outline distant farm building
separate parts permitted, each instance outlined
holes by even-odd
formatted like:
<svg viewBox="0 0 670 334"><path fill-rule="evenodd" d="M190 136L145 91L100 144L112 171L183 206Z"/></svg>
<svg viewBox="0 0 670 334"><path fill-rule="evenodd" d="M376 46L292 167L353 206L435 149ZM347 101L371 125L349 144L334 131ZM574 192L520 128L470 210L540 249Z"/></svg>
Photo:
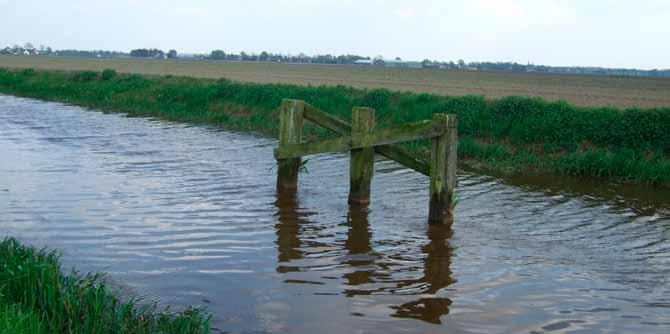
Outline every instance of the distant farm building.
<svg viewBox="0 0 670 334"><path fill-rule="evenodd" d="M356 65L373 65L374 63L374 61L373 60L363 59L359 59L361 60L357 60L353 63Z"/></svg>
<svg viewBox="0 0 670 334"><path fill-rule="evenodd" d="M379 60L358 60L353 63L356 65L374 65L388 67L411 68L422 68L423 66L422 62L415 61L393 60L383 60L377 59Z"/></svg>
<svg viewBox="0 0 670 334"><path fill-rule="evenodd" d="M389 67L413 68L422 68L423 66L421 62L415 61L409 61L399 60L395 59L397 60L384 60L384 66Z"/></svg>

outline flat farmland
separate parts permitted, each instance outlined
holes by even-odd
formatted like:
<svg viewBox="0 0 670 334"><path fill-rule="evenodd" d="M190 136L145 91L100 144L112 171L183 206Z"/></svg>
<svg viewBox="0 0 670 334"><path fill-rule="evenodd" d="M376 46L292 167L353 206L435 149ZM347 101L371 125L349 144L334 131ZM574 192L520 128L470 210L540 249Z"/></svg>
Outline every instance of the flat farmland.
<svg viewBox="0 0 670 334"><path fill-rule="evenodd" d="M58 70L99 70L111 68L123 73L135 73L149 75L171 75L210 78L226 78L237 81L259 83L283 83L305 85L343 85L361 88L385 88L391 90L430 93L453 96L480 95L493 99L509 96L541 97L547 100L565 100L577 106L650 107L670 107L670 78L609 77L598 76L530 73L491 72L388 68L338 65L292 64L245 62L194 61L168 60L114 59L32 56L0 56L0 67L13 68L28 68Z"/></svg>

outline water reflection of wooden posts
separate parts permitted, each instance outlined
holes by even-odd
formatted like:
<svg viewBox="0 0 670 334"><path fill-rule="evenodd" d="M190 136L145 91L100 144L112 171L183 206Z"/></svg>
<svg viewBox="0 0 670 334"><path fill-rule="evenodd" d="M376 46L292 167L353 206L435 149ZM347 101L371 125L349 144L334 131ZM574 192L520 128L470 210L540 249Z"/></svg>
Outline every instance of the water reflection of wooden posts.
<svg viewBox="0 0 670 334"><path fill-rule="evenodd" d="M300 267L293 267L284 264L294 260L299 260L303 258L303 253L300 248L306 246L319 247L324 245L312 241L312 242L305 241L301 237L301 233L305 226L309 226L311 222L307 219L312 213L299 210L299 202L295 191L285 190L277 195L275 205L278 210L277 215L278 221L275 226L277 235L278 263L277 271L283 273L295 271L300 271Z"/></svg>
<svg viewBox="0 0 670 334"><path fill-rule="evenodd" d="M377 257L372 251L371 239L372 235L369 227L368 214L368 207L357 205L350 205L349 211L347 217L347 223L349 228L345 245L349 255L347 263L354 268L359 267L369 267L365 270L357 269L350 273L345 274L344 277L347 281L348 285L355 286L363 284L374 283L372 277L375 273L373 266Z"/></svg>
<svg viewBox="0 0 670 334"><path fill-rule="evenodd" d="M275 204L278 210L277 218L278 222L275 226L277 233L278 262L286 262L303 257L299 250L300 244L299 230L301 218L297 210L298 204L295 191L284 191L281 196L277 196Z"/></svg>
<svg viewBox="0 0 670 334"><path fill-rule="evenodd" d="M433 294L437 293L442 289L456 282L451 276L452 273L450 268L453 249L449 242L453 232L450 226L433 225L429 226L428 233L429 244L423 247L426 255L424 266L424 276L418 280L405 282L402 286L419 283L426 283L427 287L422 293ZM412 318L438 324L441 323L440 317L449 313L449 307L452 303L450 299L437 297L430 297L428 298L423 298L394 307L396 313L392 316L404 318Z"/></svg>
<svg viewBox="0 0 670 334"><path fill-rule="evenodd" d="M387 272L386 264L382 264L379 260L383 255L375 252L368 217L369 212L366 206L350 205L346 223L349 228L344 246L348 254L340 260L354 269L342 276L348 286L353 287L381 284L383 287L362 289L348 288L343 293L349 297L379 294L397 294L407 298L407 290L417 295L434 295L455 282L451 276L451 261L453 250L449 241L453 233L451 225L429 225L427 232L428 243L422 247L422 252L426 255L423 265L423 273L421 277L414 279L390 280L392 275ZM276 201L278 212L278 222L276 226L278 254L278 273L301 272L301 265L293 266L287 264L292 261L308 259L310 254L304 254L300 249L304 247L323 248L327 246L321 243L309 243L303 240L306 226L312 225L307 218L311 213L301 211L294 191L279 192ZM392 307L392 317L411 318L433 323L440 323L440 317L449 313L450 298L434 297L424 297ZM292 280L293 283L301 280Z"/></svg>
<svg viewBox="0 0 670 334"><path fill-rule="evenodd" d="M296 190L302 156L333 152L350 151L350 183L349 204L369 204L371 182L373 175L374 153L379 153L403 165L430 177L430 199L428 221L437 224L450 223L453 219L452 201L456 184L457 136L456 115L435 114L433 119L384 129L375 130L374 110L369 108L353 108L351 125L302 101L284 99L280 109L279 147L274 151L278 164L277 191ZM431 152L430 163L425 163L394 144L430 138L433 142ZM314 142L304 142L302 136L303 123L305 119L317 125L336 132L341 137Z"/></svg>
<svg viewBox="0 0 670 334"><path fill-rule="evenodd" d="M396 282L395 287L369 290L358 290L350 289L346 291L346 296L369 295L383 293L392 293L396 291L419 287L416 293L424 295L429 294L435 295L442 289L447 287L455 282L451 275L451 261L453 254L453 249L449 242L454 232L450 225L429 225L427 233L429 243L421 249L426 255L423 268L423 276L417 279L409 279ZM359 270L343 275L348 281L348 285L353 286L375 283L374 277L381 275L373 267L379 255L374 254L371 242L372 234L369 229L368 216L368 208L352 205L349 209L348 217L349 229L347 240L345 244L349 254L354 256L346 262L354 267L370 267L366 270ZM440 323L440 317L449 313L450 299L439 297L426 297L392 307L396 312L391 316L405 318L412 318L432 323Z"/></svg>

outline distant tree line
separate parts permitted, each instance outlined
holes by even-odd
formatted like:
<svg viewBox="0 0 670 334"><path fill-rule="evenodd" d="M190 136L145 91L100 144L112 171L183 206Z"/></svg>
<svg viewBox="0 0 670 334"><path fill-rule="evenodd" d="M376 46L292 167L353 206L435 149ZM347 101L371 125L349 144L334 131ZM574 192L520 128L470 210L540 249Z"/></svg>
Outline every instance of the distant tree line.
<svg viewBox="0 0 670 334"><path fill-rule="evenodd" d="M115 51L95 50L77 50L73 49L57 50L53 50L51 47L42 45L36 47L31 43L26 43L22 46L16 45L6 47L0 50L0 54L11 55L47 55L58 56L81 57L117 57L128 56L127 53Z"/></svg>
<svg viewBox="0 0 670 334"><path fill-rule="evenodd" d="M306 63L329 64L352 64L359 60L369 60L370 58L357 55L341 55L335 56L331 54L310 56L301 53L297 55L286 55L269 53L265 51L258 54L251 54L244 52L238 54L234 53L227 53L222 50L212 50L210 54L204 57L205 59L216 60L241 61L281 62L290 63Z"/></svg>
<svg viewBox="0 0 670 334"><path fill-rule="evenodd" d="M73 57L103 57L107 58L127 56L127 53L114 51L96 50L81 50L68 49L64 50L59 50L53 53L53 55Z"/></svg>
<svg viewBox="0 0 670 334"><path fill-rule="evenodd" d="M550 66L530 64L521 64L514 62L473 62L467 63L461 60L455 63L451 61L447 62L424 60L422 63L424 68L456 69L478 71L493 71L516 72L533 73L531 72L544 73L569 74L596 75L617 76L633 76L656 77L670 77L670 69L658 70L659 69L648 70L632 69L614 68L592 67L562 66Z"/></svg>
<svg viewBox="0 0 670 334"><path fill-rule="evenodd" d="M474 69L482 71L498 71L521 72L555 73L564 74L576 74L597 75L620 76L631 76L670 77L670 69L662 70L655 69L651 70L628 69L618 68L588 67L564 66L550 66L529 64L525 65L512 62L474 62L468 64L468 67Z"/></svg>
<svg viewBox="0 0 670 334"><path fill-rule="evenodd" d="M50 47L42 45L36 47L31 43L26 43L22 46L16 45L16 44L12 46L8 46L0 50L0 54L26 55L35 55L46 54L50 54L54 51Z"/></svg>
<svg viewBox="0 0 670 334"><path fill-rule="evenodd" d="M35 47L32 43L26 43L22 46L16 45L10 46L0 49L0 54L11 55L48 55L57 56L80 57L103 57L107 58L116 57L139 57L162 58L177 58L178 54L176 50L169 50L167 53L158 49L133 49L130 53L117 51L97 50L78 50L74 49L54 50L50 47L41 45L39 47Z"/></svg>
<svg viewBox="0 0 670 334"><path fill-rule="evenodd" d="M13 55L42 55L84 57L135 57L142 58L175 59L180 58L196 60L254 61L267 62L296 63L331 64L358 64L374 66L398 66L398 62L403 62L400 58L390 61L386 61L380 56L372 58L358 55L333 55L329 54L309 56L303 53L292 55L275 54L264 51L260 53L228 53L220 49L214 50L207 54L178 54L176 50L172 49L167 52L154 48L145 48L133 49L128 53L115 51L95 50L54 50L50 47L42 45L36 47L31 43L26 43L22 46L14 45L0 49L0 54ZM461 59L456 61L440 61L424 59L421 63L413 62L423 68L468 70L475 71L533 72L545 73L624 76L665 77L670 77L670 69L660 70L656 69L650 70L592 67L552 66L529 64L521 64L514 62L472 62L468 63Z"/></svg>
<svg viewBox="0 0 670 334"><path fill-rule="evenodd" d="M131 50L130 55L131 57L154 58L170 59L174 59L178 57L178 53L175 49L169 50L166 54L163 50L157 49L147 49L144 48L140 49L135 49Z"/></svg>

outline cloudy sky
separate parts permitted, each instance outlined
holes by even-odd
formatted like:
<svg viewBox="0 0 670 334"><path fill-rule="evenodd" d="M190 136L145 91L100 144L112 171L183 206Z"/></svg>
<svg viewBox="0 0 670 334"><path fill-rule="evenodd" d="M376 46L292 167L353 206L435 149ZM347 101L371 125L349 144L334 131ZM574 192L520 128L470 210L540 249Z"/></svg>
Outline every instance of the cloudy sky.
<svg viewBox="0 0 670 334"><path fill-rule="evenodd" d="M54 48L103 49L126 51L139 47L173 48L181 52L208 52L216 47L232 53L242 51L257 53L264 50L277 53L336 54L351 53L369 56L399 57L415 60L423 59L481 61L512 61L554 65L588 65L613 67L670 68L670 0L401 0L102 0L0 0L0 45L24 44L29 41L36 45L44 44Z"/></svg>

